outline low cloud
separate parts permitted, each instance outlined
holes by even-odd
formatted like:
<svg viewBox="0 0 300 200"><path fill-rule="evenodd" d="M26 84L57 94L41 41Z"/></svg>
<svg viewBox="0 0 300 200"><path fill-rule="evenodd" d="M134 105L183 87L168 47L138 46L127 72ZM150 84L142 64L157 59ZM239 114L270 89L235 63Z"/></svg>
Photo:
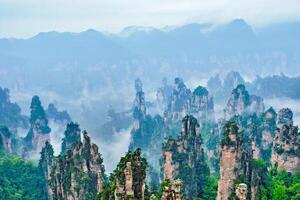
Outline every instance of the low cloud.
<svg viewBox="0 0 300 200"><path fill-rule="evenodd" d="M103 158L106 171L107 174L111 173L116 167L119 162L121 157L125 155L128 150L128 147L130 143L130 134L132 127L130 127L130 128L122 130L116 134L112 136L112 140L110 141L105 141L98 137L92 137L92 141L98 145L100 153L103 155Z"/></svg>

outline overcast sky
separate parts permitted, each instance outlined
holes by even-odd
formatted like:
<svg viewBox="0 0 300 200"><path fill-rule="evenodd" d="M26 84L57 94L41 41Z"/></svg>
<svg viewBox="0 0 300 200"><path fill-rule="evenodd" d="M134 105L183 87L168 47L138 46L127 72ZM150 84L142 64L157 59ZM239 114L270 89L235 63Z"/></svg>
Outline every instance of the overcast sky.
<svg viewBox="0 0 300 200"><path fill-rule="evenodd" d="M224 23L236 18L244 18L248 23L257 28L273 23L278 23L288 21L300 21L300 0L0 0L0 37L9 37L28 38L40 32L56 30L57 31L66 31L79 32L91 28L102 31L117 32L121 30L125 27L134 25L141 26L152 26L156 27L175 26L191 23L204 23L208 22L217 23Z"/></svg>

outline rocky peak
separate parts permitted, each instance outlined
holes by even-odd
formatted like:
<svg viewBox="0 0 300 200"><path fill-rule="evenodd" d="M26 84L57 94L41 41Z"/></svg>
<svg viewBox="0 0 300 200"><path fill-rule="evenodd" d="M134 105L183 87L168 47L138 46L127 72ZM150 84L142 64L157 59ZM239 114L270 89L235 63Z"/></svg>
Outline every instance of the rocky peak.
<svg viewBox="0 0 300 200"><path fill-rule="evenodd" d="M167 112L169 117L170 118L174 121L178 121L179 120L186 114L185 107L186 103L190 100L192 94L191 92L186 86L181 78L175 78L174 82L174 86L171 95L171 99L169 103Z"/></svg>
<svg viewBox="0 0 300 200"><path fill-rule="evenodd" d="M189 108L186 108L190 114L194 115L199 121L212 120L213 120L213 113L214 107L213 98L209 96L209 92L208 91L205 87L199 86L193 91L193 92L190 103L191 104L187 104Z"/></svg>
<svg viewBox="0 0 300 200"><path fill-rule="evenodd" d="M198 134L199 129L199 125L197 119L195 118L191 115L189 115L185 116L182 120L182 129L181 133L182 137L192 137L196 136L197 132Z"/></svg>
<svg viewBox="0 0 300 200"><path fill-rule="evenodd" d="M53 166L52 164L49 183L52 193L52 199L70 199L74 200L87 199L94 199L103 191L103 187L104 169L102 157L98 150L98 145L92 144L90 138L85 130L83 133L83 142L79 141L74 144L71 149L67 150L66 155L60 155L54 159Z"/></svg>
<svg viewBox="0 0 300 200"><path fill-rule="evenodd" d="M264 108L263 99L260 97L253 95L250 96L248 92L243 84L239 84L234 90L233 88L231 95L229 99L226 107L224 111L225 115L225 120L229 120L232 117L236 115L245 115L255 113L260 115L263 111L264 113Z"/></svg>
<svg viewBox="0 0 300 200"><path fill-rule="evenodd" d="M244 175L243 167L247 164L243 163L247 161L242 159L242 155L243 157L242 141L240 133L239 133L237 124L233 122L227 122L224 126L223 133L223 137L221 142L220 159L220 179L218 183L218 189L217 198L218 200L229 199L234 193L235 182L240 176Z"/></svg>
<svg viewBox="0 0 300 200"><path fill-rule="evenodd" d="M63 137L62 142L61 153L64 154L68 151L67 150L71 149L74 144L78 142L80 142L81 136L80 134L81 132L79 125L79 124L73 122L69 122L71 123L68 123L66 129L64 133L64 139Z"/></svg>
<svg viewBox="0 0 300 200"><path fill-rule="evenodd" d="M289 125L287 126L293 125L293 112L288 108L284 108L280 110L279 111L277 117L277 124L279 128L283 125Z"/></svg>
<svg viewBox="0 0 300 200"><path fill-rule="evenodd" d="M50 133L51 129L48 125L48 120L46 116L46 114L40 100L38 96L33 96L31 103L30 110L31 108L30 123L30 129L26 137L25 136L25 140L27 144L27 148L32 151L39 152L44 146L46 142L46 141L50 141Z"/></svg>
<svg viewBox="0 0 300 200"><path fill-rule="evenodd" d="M163 146L164 166L164 178L172 181L178 178L182 180L185 187L184 196L187 198L192 198L197 196L201 196L205 182L205 178L209 173L209 169L205 161L203 149L201 145L202 141L201 135L198 133L198 129L199 125L196 118L190 115L188 115L183 118L182 123L182 130L180 135L178 135L176 139L168 138L165 142Z"/></svg>
<svg viewBox="0 0 300 200"><path fill-rule="evenodd" d="M292 126L293 120L292 118L293 114L290 109L281 109L278 114L278 122L279 128L276 133L273 144L272 155L271 161L273 166L277 166L279 170L280 169L284 169L288 172L294 173L299 169L300 163L300 134L297 126Z"/></svg>
<svg viewBox="0 0 300 200"><path fill-rule="evenodd" d="M146 159L142 157L140 149L133 152L129 152L123 157L121 159L114 173L112 178L116 185L114 193L114 199L119 200L128 199L130 198L140 200L144 199L145 187L146 170L147 164Z"/></svg>

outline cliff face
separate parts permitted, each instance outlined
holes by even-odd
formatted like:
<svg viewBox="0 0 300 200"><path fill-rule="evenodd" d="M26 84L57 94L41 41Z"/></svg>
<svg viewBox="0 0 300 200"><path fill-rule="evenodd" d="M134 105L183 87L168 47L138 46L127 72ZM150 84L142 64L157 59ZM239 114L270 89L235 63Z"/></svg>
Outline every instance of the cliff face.
<svg viewBox="0 0 300 200"><path fill-rule="evenodd" d="M219 200L228 200L233 194L235 188L235 184L236 180L240 178L244 173L243 169L246 164L243 158L242 139L240 134L238 131L238 127L235 123L231 122L227 122L224 126L223 138L221 142L220 159L220 179L218 183L218 187L217 198Z"/></svg>
<svg viewBox="0 0 300 200"><path fill-rule="evenodd" d="M102 160L101 155L98 151L97 145L91 143L89 137L85 131L83 134L83 142L76 142L72 148L67 151L66 155L60 155L51 161L51 154L45 152L50 152L44 148L42 152L42 157L44 162L40 161L40 163L44 163L43 167L45 175L47 174L48 179L51 192L50 191L51 199L64 200L72 200L91 199L95 199L98 194L102 192L104 172L104 167L102 164Z"/></svg>
<svg viewBox="0 0 300 200"><path fill-rule="evenodd" d="M278 120L279 130L276 132L273 144L272 155L271 161L273 166L278 166L278 169L284 169L288 172L295 173L300 167L300 136L299 131L297 126L293 126L293 122L292 118L293 114L291 110L287 109L281 109L278 114Z"/></svg>
<svg viewBox="0 0 300 200"><path fill-rule="evenodd" d="M145 185L146 171L147 163L145 159L141 157L140 149L135 150L137 151L127 153L125 157L121 158L121 160L113 174L112 181L115 183L116 187L114 191L114 197L110 197L109 199L121 200L130 199L135 199L140 200L144 199L145 191Z"/></svg>
<svg viewBox="0 0 300 200"><path fill-rule="evenodd" d="M164 166L164 178L172 181L178 178L182 180L185 187L185 191L184 192L185 198L193 198L199 196L203 193L203 188L205 184L205 180L207 175L209 175L209 169L205 162L203 149L201 145L202 141L201 137L198 131L199 125L197 121L193 116L188 115L183 118L182 123L182 130L180 135L175 139L170 138L165 142L163 146Z"/></svg>
<svg viewBox="0 0 300 200"><path fill-rule="evenodd" d="M225 117L224 115L225 120L229 120L232 117L236 115L243 115L251 113L262 114L260 113L264 112L264 108L263 99L260 97L253 95L250 96L244 85L240 84L236 88L232 90L232 93L229 99L226 107L224 111Z"/></svg>
<svg viewBox="0 0 300 200"><path fill-rule="evenodd" d="M25 148L30 151L36 152L40 152L41 150L44 146L46 142L46 141L50 142L50 133L51 129L48 125L48 121L44 110L41 104L40 100L38 96L34 96L32 99L30 109L31 107L30 125L30 129L25 139L26 144Z"/></svg>

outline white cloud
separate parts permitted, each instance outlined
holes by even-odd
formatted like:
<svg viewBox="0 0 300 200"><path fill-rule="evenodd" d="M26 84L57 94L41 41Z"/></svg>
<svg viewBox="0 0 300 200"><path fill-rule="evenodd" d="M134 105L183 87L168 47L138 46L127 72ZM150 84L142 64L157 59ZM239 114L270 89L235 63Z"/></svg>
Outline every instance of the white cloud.
<svg viewBox="0 0 300 200"><path fill-rule="evenodd" d="M63 31L80 31L92 28L103 30L116 32L127 26L134 25L150 26L161 27L169 25L177 25L194 22L208 22L223 23L236 18L243 18L251 24L258 27L271 23L289 20L300 20L300 4L298 0L229 0L187 0L183 1L179 0L167 0L163 1L155 0L147 0L143 1L137 0L112 0L108 1L100 0L87 0L83 1L77 0L42 0L25 0L21 1L15 0L0 0L0 37L28 37L42 31L48 31L52 30Z"/></svg>
<svg viewBox="0 0 300 200"><path fill-rule="evenodd" d="M111 141L105 141L100 138L96 138L92 137L92 141L98 145L100 153L103 155L104 164L107 174L111 173L116 167L120 160L122 156L124 156L128 149L130 142L130 132L132 128L132 127L127 128L129 129L122 130L116 134L112 136L112 137Z"/></svg>

